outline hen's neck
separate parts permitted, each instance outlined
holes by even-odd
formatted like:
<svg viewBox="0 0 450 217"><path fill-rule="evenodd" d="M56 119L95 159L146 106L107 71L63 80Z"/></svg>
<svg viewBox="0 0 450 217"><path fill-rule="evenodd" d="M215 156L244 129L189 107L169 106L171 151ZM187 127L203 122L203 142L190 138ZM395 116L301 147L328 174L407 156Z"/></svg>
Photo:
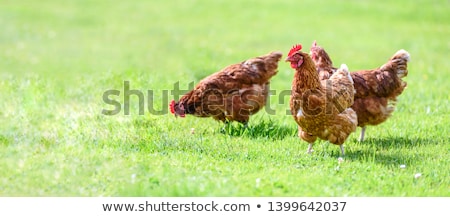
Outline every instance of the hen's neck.
<svg viewBox="0 0 450 217"><path fill-rule="evenodd" d="M299 91L304 92L305 90L312 89L320 89L321 85L317 70L311 58L305 58L305 60L299 69L298 67L294 76L293 90L295 91Z"/></svg>
<svg viewBox="0 0 450 217"><path fill-rule="evenodd" d="M319 70L332 71L333 67L331 62L326 60L320 60L322 61L318 61L316 64L316 65L318 69Z"/></svg>

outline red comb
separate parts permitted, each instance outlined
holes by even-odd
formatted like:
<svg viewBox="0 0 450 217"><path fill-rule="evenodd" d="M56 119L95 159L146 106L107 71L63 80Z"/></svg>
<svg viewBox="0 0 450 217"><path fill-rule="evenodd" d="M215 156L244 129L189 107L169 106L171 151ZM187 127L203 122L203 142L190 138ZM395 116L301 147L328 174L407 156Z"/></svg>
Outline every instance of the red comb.
<svg viewBox="0 0 450 217"><path fill-rule="evenodd" d="M312 46L312 47L316 47L317 45L316 39L315 41L314 39Z"/></svg>
<svg viewBox="0 0 450 217"><path fill-rule="evenodd" d="M296 44L298 45L294 45L291 49L288 54L288 56L290 56L296 52L302 49L302 45L300 44Z"/></svg>
<svg viewBox="0 0 450 217"><path fill-rule="evenodd" d="M173 114L175 114L175 102L173 99L169 105L170 109L170 112Z"/></svg>

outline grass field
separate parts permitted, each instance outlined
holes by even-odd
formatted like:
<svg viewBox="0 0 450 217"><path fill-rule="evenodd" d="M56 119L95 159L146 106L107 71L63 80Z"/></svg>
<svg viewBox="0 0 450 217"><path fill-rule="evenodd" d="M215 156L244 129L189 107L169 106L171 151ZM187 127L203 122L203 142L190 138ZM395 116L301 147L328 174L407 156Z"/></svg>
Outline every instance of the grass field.
<svg viewBox="0 0 450 217"><path fill-rule="evenodd" d="M0 196L450 196L450 105L449 101L450 1L368 1L264 0L236 1L232 0L106 1L71 0L63 1L22 1L0 0L0 140ZM368 127L365 142L357 142L360 129L351 135L346 144L346 160L338 165L339 148L324 141L316 142L314 154L306 155L307 144L296 137L296 125L291 116L286 114L289 96L280 97L278 93L290 89L293 73L286 62L280 63L279 72L272 80L271 87L277 94L271 97L269 105L275 114L262 111L251 118L248 130L236 124L221 131L223 125L213 120L190 117L178 119L167 113L167 102L173 98L170 94L177 82L182 89L225 66L278 49L286 54L293 44L302 43L307 50L314 39L327 49L335 64L346 63L351 70L378 67L400 48L410 51L408 87L401 96L393 117L378 127ZM124 103L124 81L129 81L130 88L144 92L145 105L165 114L157 114L146 109L140 116L138 97L132 95L129 116L123 109L117 115L102 115L102 109L112 109L102 98L104 92L113 89L121 91L115 99ZM151 98L146 90L154 91ZM419 178L413 178L418 173L423 175Z"/></svg>

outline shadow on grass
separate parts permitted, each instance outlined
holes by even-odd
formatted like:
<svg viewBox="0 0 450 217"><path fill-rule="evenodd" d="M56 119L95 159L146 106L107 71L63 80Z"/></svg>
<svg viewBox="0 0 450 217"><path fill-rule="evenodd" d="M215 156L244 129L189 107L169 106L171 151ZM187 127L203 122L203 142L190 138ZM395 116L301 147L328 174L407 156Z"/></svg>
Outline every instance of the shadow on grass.
<svg viewBox="0 0 450 217"><path fill-rule="evenodd" d="M407 149L412 149L416 147L433 145L437 144L442 143L437 137L436 139L430 138L421 138L413 137L409 138L401 137L394 137L390 137L376 138L367 139L359 144L360 149L356 150L351 150L351 147L348 148L350 149L346 154L346 158L348 158L357 161L366 161L375 163L379 163L387 165L414 164L414 162L423 160L425 157L422 153L418 153L414 151L410 151Z"/></svg>
<svg viewBox="0 0 450 217"><path fill-rule="evenodd" d="M232 136L240 136L252 138L265 138L273 140L280 140L286 137L292 137L296 136L297 132L297 128L295 127L284 125L280 125L270 120L264 120L260 121L255 125L250 124L246 126L242 124L238 123L229 123L222 127L219 131L221 133Z"/></svg>
<svg viewBox="0 0 450 217"><path fill-rule="evenodd" d="M369 145L376 145L377 147L384 148L409 148L424 145L438 144L439 142L437 137L436 139L430 138L416 138L412 137L410 138L402 137L398 137L388 136L390 137L376 138L369 138L362 142L361 141L362 144L366 143Z"/></svg>
<svg viewBox="0 0 450 217"><path fill-rule="evenodd" d="M363 142L359 142L355 139L352 141L346 142L345 149L345 159L353 161L365 162L377 164L382 164L386 166L398 166L402 164L411 165L415 164L419 161L423 161L430 157L428 152L420 151L427 147L434 146L438 144L447 144L444 138L423 138L413 137L409 138L403 137L396 137L390 136L388 137L367 139ZM338 147L326 141L320 140L320 142L316 142L314 146L315 151L312 155L314 156L338 158L342 156ZM306 151L306 144L305 146L304 145Z"/></svg>

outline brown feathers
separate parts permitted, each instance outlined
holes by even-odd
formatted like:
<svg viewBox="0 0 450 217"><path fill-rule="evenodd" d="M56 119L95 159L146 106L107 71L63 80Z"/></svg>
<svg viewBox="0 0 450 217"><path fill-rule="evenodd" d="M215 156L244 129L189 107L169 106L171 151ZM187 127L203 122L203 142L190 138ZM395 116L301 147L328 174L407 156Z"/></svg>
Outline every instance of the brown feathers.
<svg viewBox="0 0 450 217"><path fill-rule="evenodd" d="M268 95L270 78L277 74L278 63L282 56L282 52L272 52L266 55L249 59L240 63L231 65L201 80L197 86L191 91L186 94L177 102L173 105L176 115L190 114L199 117L212 117L223 122L230 121L236 121L244 123L248 122L250 116L256 113L265 106Z"/></svg>
<svg viewBox="0 0 450 217"><path fill-rule="evenodd" d="M295 51L286 59L296 71L293 79L290 106L292 115L299 126L299 137L311 144L318 138L329 141L334 144L341 145L356 128L357 122L356 114L349 106L353 105L354 91L353 82L349 74L348 69L345 64L331 77L328 83L321 84L318 74L313 61L309 55L301 51Z"/></svg>
<svg viewBox="0 0 450 217"><path fill-rule="evenodd" d="M377 125L387 120L392 114L395 109L397 98L408 84L401 79L408 74L407 66L410 56L408 52L402 49L398 51L389 59L387 63L376 69L355 71L351 73L354 83L354 87L356 91L355 96L354 103L352 107L358 115L358 126L363 127L367 125ZM336 70L332 65L332 61L324 49L318 46L313 46L310 51L312 55L317 57L314 60L318 71L325 71L324 74L333 74ZM361 139L363 141L364 134L362 130ZM325 76L323 79L327 79Z"/></svg>

